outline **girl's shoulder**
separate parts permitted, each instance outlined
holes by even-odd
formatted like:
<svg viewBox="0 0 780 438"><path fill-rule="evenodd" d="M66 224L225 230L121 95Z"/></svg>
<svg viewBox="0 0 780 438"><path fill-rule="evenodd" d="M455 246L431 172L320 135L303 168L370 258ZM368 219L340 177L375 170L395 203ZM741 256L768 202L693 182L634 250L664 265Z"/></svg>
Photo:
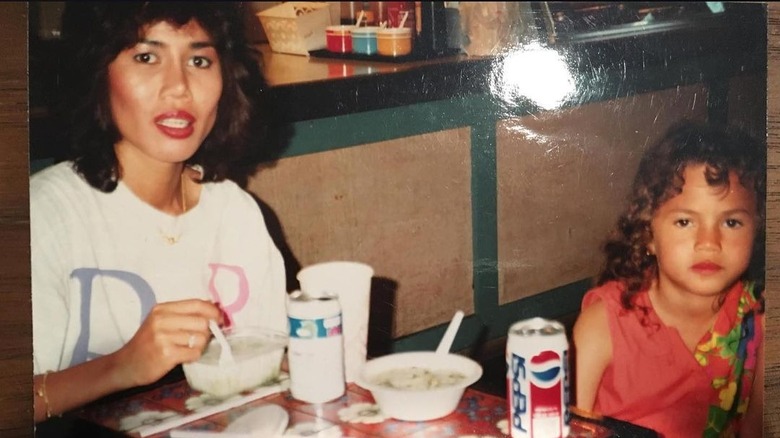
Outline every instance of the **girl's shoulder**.
<svg viewBox="0 0 780 438"><path fill-rule="evenodd" d="M583 298L580 315L579 313L575 326L575 333L586 334L591 337L595 335L597 339L603 339L609 336L609 314L614 312L620 305L620 296L623 290L621 283L614 281L610 281L589 290Z"/></svg>
<svg viewBox="0 0 780 438"><path fill-rule="evenodd" d="M614 306L621 306L621 298L624 288L624 284L616 280L612 280L589 290L583 297L581 308L583 310L599 302L603 302L606 307L611 308Z"/></svg>
<svg viewBox="0 0 780 438"><path fill-rule="evenodd" d="M577 352L577 372L584 372L591 376L598 376L593 382L597 382L611 360L612 354L612 338L610 318L611 311L604 300L596 300L584 307L577 317L573 328L572 339ZM593 395L595 401L595 391Z"/></svg>
<svg viewBox="0 0 780 438"><path fill-rule="evenodd" d="M609 335L609 315L610 309L606 302L602 300L598 300L583 308L579 314L575 323L574 329L575 339L578 332L582 333L586 333L590 336L597 335Z"/></svg>

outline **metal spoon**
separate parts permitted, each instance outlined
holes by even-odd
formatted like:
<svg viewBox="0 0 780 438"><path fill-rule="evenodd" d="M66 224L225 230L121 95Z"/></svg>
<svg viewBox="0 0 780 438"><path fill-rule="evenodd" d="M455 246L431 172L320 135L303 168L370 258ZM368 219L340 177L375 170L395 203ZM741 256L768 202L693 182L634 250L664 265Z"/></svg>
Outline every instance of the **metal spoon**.
<svg viewBox="0 0 780 438"><path fill-rule="evenodd" d="M464 311L458 310L454 315L447 328L436 350L436 354L448 354L457 332L464 316Z"/></svg>
<svg viewBox="0 0 780 438"><path fill-rule="evenodd" d="M227 364L234 364L235 362L230 345L220 328L218 326L216 320L209 320L209 328L211 332L217 341L220 345L221 349L219 360L219 365L221 366Z"/></svg>

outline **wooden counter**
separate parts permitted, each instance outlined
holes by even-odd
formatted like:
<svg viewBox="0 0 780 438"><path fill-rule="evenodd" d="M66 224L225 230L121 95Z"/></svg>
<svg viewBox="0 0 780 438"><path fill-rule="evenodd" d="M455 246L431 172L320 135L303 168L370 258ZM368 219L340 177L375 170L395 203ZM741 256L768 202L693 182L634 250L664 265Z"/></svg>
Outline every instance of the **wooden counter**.
<svg viewBox="0 0 780 438"><path fill-rule="evenodd" d="M483 93L487 88L486 78L491 67L491 60L486 58L471 58L461 55L422 61L398 63L390 62L373 62L310 57L276 53L272 52L267 44L257 46L262 54L263 72L270 87L271 104L279 116L281 121L290 122L322 118L433 101L474 93Z"/></svg>
<svg viewBox="0 0 780 438"><path fill-rule="evenodd" d="M451 56L427 60L405 62L352 60L335 58L296 55L273 52L268 44L259 44L255 47L260 52L263 62L263 73L269 85L274 88L327 81L334 81L342 79L355 79L359 77L403 72L445 63L454 63L478 60L464 55Z"/></svg>
<svg viewBox="0 0 780 438"><path fill-rule="evenodd" d="M731 18L733 22L715 22L711 25L646 36L599 42L562 44L550 46L532 42L523 47L510 48L493 56L470 57L465 54L412 62L360 61L311 57L273 53L265 43L257 46L262 53L264 73L270 86L269 97L279 122L295 122L483 94L494 100L508 116L538 111L534 103L521 99L506 101L497 95L505 82L513 77L528 78L527 87L550 87L549 78L535 73L545 69L538 54L558 57L576 82L576 89L563 106L574 106L672 87L706 83L719 93L725 92L727 79L739 74L766 72L766 39L761 27L754 24L761 18L760 8L745 8L745 13ZM712 108L722 104L720 95L710 103Z"/></svg>

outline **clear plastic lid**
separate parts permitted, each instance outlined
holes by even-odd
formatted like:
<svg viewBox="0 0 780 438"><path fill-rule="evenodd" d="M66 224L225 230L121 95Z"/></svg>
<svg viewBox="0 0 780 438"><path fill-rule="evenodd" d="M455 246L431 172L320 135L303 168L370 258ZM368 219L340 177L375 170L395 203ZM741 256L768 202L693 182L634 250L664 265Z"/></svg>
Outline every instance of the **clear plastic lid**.
<svg viewBox="0 0 780 438"><path fill-rule="evenodd" d="M352 30L353 36L368 37L375 36L381 28L377 26L370 26L366 27L359 27Z"/></svg>
<svg viewBox="0 0 780 438"><path fill-rule="evenodd" d="M337 35L347 35L351 34L354 30L359 28L352 25L333 25L331 26L326 26L326 34Z"/></svg>
<svg viewBox="0 0 780 438"><path fill-rule="evenodd" d="M385 28L377 31L377 38L389 38L394 39L411 38L411 28Z"/></svg>

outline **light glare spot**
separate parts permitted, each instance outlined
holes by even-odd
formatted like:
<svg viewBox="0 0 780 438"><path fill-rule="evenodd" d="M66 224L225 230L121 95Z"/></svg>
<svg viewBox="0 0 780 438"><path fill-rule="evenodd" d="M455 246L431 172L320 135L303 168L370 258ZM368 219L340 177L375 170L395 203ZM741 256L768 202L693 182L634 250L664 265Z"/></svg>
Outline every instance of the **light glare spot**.
<svg viewBox="0 0 780 438"><path fill-rule="evenodd" d="M550 110L560 107L575 90L575 83L566 63L562 56L554 50L542 47L538 42L532 42L521 49L507 55L501 67L501 78L503 83L497 84L499 89L496 94L500 96L507 102L511 102L520 97L524 97L530 100L543 109Z"/></svg>

